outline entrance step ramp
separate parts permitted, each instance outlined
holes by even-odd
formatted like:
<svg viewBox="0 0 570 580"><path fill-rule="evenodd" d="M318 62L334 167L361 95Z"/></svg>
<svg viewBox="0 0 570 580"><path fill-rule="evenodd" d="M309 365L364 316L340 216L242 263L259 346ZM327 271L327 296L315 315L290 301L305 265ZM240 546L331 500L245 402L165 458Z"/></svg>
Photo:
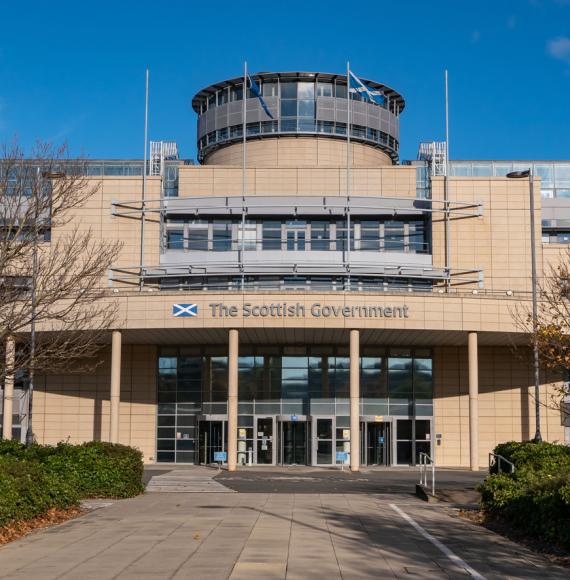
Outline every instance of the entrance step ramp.
<svg viewBox="0 0 570 580"><path fill-rule="evenodd" d="M146 492L179 493L235 493L235 491L214 480L214 476L219 472L212 470L207 470L175 469L165 474L153 476L150 480L146 488Z"/></svg>

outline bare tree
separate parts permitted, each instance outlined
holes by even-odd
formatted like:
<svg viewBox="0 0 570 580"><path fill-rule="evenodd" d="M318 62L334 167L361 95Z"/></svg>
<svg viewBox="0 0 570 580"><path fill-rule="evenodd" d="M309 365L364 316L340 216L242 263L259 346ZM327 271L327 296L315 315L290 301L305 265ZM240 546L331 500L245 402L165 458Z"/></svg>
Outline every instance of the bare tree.
<svg viewBox="0 0 570 580"><path fill-rule="evenodd" d="M570 249L560 253L560 260L555 264L550 265L538 287L538 307L536 328L533 324L532 314L528 307L520 307L514 310L513 315L516 323L519 328L530 335L532 344L537 342L541 366L563 376L570 372ZM569 418L570 408L568 404L568 393L563 385L559 383L554 386L550 399L543 403L547 406L561 411L565 424Z"/></svg>
<svg viewBox="0 0 570 580"><path fill-rule="evenodd" d="M3 147L0 159L0 370L5 374L4 346L9 337L14 338L18 347L14 372L24 368L29 372L31 385L29 397L31 406L34 373L82 371L92 368L100 362L97 356L107 330L115 323L117 308L115 301L109 299L105 283L109 266L117 258L121 245L117 242L103 240L94 236L90 228L83 228L77 212L97 192L98 184L87 178L87 164L83 161L69 158L66 146L57 147L39 142L27 157L17 144ZM28 430L31 435L31 408L28 418Z"/></svg>

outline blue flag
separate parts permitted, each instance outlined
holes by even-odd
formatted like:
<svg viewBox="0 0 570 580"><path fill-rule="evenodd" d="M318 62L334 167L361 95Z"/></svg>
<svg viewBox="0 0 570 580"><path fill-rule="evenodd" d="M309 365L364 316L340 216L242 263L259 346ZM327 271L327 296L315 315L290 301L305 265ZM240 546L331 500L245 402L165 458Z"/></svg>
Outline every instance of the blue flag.
<svg viewBox="0 0 570 580"><path fill-rule="evenodd" d="M385 101L385 97L380 91L373 89L368 86L363 82L355 75L350 70L350 93L358 93L370 102L379 105L384 105Z"/></svg>
<svg viewBox="0 0 570 580"><path fill-rule="evenodd" d="M173 316L178 317L194 317L198 315L198 304L172 304L172 312Z"/></svg>
<svg viewBox="0 0 570 580"><path fill-rule="evenodd" d="M258 98L263 109L269 117L269 118L274 119L274 118L261 94L260 88L255 82L253 78L248 73L248 81L249 87L254 95Z"/></svg>

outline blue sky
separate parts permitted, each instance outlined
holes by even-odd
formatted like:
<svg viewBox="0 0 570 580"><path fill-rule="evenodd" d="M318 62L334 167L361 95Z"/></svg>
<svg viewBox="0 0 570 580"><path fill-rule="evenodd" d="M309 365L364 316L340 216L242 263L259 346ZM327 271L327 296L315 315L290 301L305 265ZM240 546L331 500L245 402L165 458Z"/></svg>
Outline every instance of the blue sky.
<svg viewBox="0 0 570 580"><path fill-rule="evenodd" d="M2 6L3 28L0 37L0 144L16 138L27 148L36 140L68 141L72 153L104 158L141 158L143 149L144 71L149 65L151 78L150 113L150 139L176 140L184 158L195 158L195 115L189 104L194 93L213 82L240 74L246 58L252 71L293 70L343 72L348 58L356 74L383 82L401 92L408 103L401 119L401 158L415 158L418 141L444 138L443 70L450 69L450 134L452 159L524 158L529 159L570 159L570 0L380 0L364 2L293 0L287 2L187 1L152 2L123 0L90 2L32 0L24 3L8 2Z"/></svg>

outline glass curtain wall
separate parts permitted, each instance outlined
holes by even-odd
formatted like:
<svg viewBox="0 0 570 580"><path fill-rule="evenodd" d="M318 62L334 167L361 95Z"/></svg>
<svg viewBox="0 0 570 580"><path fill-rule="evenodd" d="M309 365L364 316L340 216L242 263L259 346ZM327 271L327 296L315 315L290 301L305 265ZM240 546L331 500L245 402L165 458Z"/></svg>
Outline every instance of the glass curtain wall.
<svg viewBox="0 0 570 580"><path fill-rule="evenodd" d="M225 291L239 291L243 289L252 291L275 290L287 291L292 290L341 291L376 292L380 291L393 292L430 292L434 288L432 279L413 278L404 276L396 277L385 276L367 277L352 276L349 288L346 277L340 276L308 276L291 274L279 276L247 276L243 278L236 276L211 276L175 277L163 278L159 281L161 289L178 289L182 288L194 291L220 290Z"/></svg>
<svg viewBox="0 0 570 580"><path fill-rule="evenodd" d="M247 123L246 133L251 136L270 133L323 133L341 135L346 135L347 128L346 123L326 120L316 120L317 104L324 109L346 111L347 86L344 80L312 80L283 77L279 79L256 80L264 97L268 100L268 105L276 114L276 119ZM354 123L351 126L351 133L355 138L365 140L397 152L399 147L398 140L383 131ZM232 125L208 133L200 138L198 143L201 156L206 148L242 137L243 125ZM243 98L242 84L231 87L220 89L204 100L201 106L201 114L213 109ZM381 103L371 103L376 107L388 109L395 117L400 113L398 101L385 96ZM353 100L363 101L363 97L356 92L350 95ZM248 89L247 98L256 98Z"/></svg>
<svg viewBox="0 0 570 580"><path fill-rule="evenodd" d="M244 442L242 450L253 449L255 439L254 416L336 417L336 446L343 450L349 424L349 376L350 360L346 348L327 346L310 347L272 347L242 348L238 363L238 384L239 392L238 421L239 439ZM225 415L227 411L227 356L222 348L162 347L159 354L158 367L157 461L193 463L197 460L198 421L202 415ZM429 452L430 440L429 424L433 411L432 353L425 349L385 349L379 348L364 349L361 359L361 416L391 416L397 425L396 442L398 463L412 463L420 451Z"/></svg>
<svg viewBox="0 0 570 580"><path fill-rule="evenodd" d="M281 220L245 220L245 234L242 229L241 220L215 219L199 219L187 217L166 220L165 236L165 247L169 250L202 251L236 251L241 249L243 236L246 249L250 251L345 251L347 246L348 232L346 220L304 219L300 218ZM354 217L351 222L350 230L351 250L367 252L384 252L429 253L431 249L428 223L424 220L410 219L380 219L372 220Z"/></svg>

